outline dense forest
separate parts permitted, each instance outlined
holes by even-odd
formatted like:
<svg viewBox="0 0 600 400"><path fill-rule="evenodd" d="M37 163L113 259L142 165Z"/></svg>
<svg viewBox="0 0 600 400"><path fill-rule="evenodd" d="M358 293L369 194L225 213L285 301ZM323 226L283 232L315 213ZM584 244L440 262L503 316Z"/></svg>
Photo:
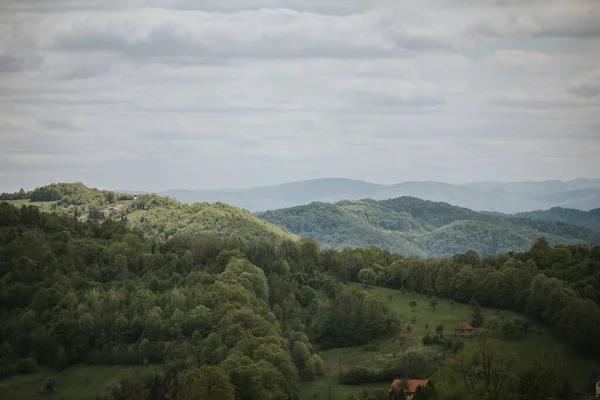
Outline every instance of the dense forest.
<svg viewBox="0 0 600 400"><path fill-rule="evenodd" d="M196 399L219 393L219 399L267 399L296 398L300 381L314 379L326 372L319 351L330 348L363 345L394 335L410 321L407 316L394 314L385 298L347 287L343 282L357 282L414 292L474 305L473 325L493 331L509 328L509 333L527 329L527 318L546 325L581 355L600 358L598 327L600 323L600 247L564 245L554 247L542 236L524 251L481 257L473 250L444 259L414 259L376 247L338 250L319 247L314 241L289 235L244 211L225 205L185 205L152 194L108 202L103 191L104 207L116 209L115 215L89 212L83 223L63 199L55 200L64 210L48 214L34 206L17 207L0 202L0 376L31 372L43 365L58 369L81 363L161 366L141 374L106 383L104 399ZM367 382L392 376L426 377L442 366L437 360L407 358L385 371L347 371L338 378L345 382ZM521 312L526 317L508 325L476 312L480 305ZM426 208L411 215L433 226L450 222L453 216L443 217ZM458 343L448 342L448 348L464 359ZM382 223L402 225L401 219ZM88 195L102 202L94 190Z"/></svg>
<svg viewBox="0 0 600 400"><path fill-rule="evenodd" d="M31 206L18 209L3 202L0 211L0 271L0 302L2 333L0 368L2 375L32 371L42 364L61 369L75 363L124 364L164 364L163 377L124 388L122 384L112 398L132 398L131 390L150 390L145 384L161 385L153 390L172 393L186 391L187 374L198 374L197 379L206 381L208 373L222 377L215 384L235 388L235 399L277 399L296 394L299 379L309 379L323 373L323 363L317 353L318 345L335 346L360 344L389 334L398 328L399 321L383 299L346 289L322 271L321 252L312 241L287 241L278 246L262 241L247 245L243 240L216 238L176 238L166 243L146 238L117 222L106 220L101 224L93 220L82 223L70 218L42 212ZM338 337L332 342L324 332L339 313L346 315ZM197 368L211 365L211 370ZM188 378L193 385L196 378Z"/></svg>
<svg viewBox="0 0 600 400"><path fill-rule="evenodd" d="M261 218L300 236L314 239L321 245L337 248L375 246L410 256L431 257L449 257L472 249L483 255L495 255L513 251L525 251L537 237L544 236L553 244L575 244L579 243L600 244L600 234L585 228L560 222L508 217L477 212L465 208L408 197L403 197L381 201L366 200L342 201L334 204L317 203L256 214Z"/></svg>
<svg viewBox="0 0 600 400"><path fill-rule="evenodd" d="M557 221L580 226L588 228L597 232L600 232L600 208L587 211L558 207L554 207L547 210L541 210L519 213L509 216L517 218L527 218L544 221Z"/></svg>

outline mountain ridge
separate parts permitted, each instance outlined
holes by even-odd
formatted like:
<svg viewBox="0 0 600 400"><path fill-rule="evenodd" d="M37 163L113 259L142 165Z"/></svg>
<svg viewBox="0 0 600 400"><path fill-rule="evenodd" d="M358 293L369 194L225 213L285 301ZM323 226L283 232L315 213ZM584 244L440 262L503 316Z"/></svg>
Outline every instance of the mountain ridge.
<svg viewBox="0 0 600 400"><path fill-rule="evenodd" d="M379 200L408 196L434 201L440 201L465 207L478 211L495 211L509 214L559 206L580 209L586 211L600 207L600 179L580 178L567 181L554 180L514 182L478 182L454 184L434 181L406 181L388 185L344 178L321 178L240 189L202 190L175 189L157 192L160 195L173 197L185 203L221 201L254 212L286 208L310 203L314 201L333 202L344 200L358 200L368 198Z"/></svg>
<svg viewBox="0 0 600 400"><path fill-rule="evenodd" d="M289 232L316 240L321 245L335 248L375 246L410 256L425 257L448 257L454 254L474 250L483 255L494 255L511 251L526 251L537 237L544 236L553 244L600 244L600 234L587 228L557 221L549 221L515 216L493 215L441 202L436 202L406 196L398 198L378 201L373 199L347 200L334 203L314 202L306 205L255 213L258 217L283 228Z"/></svg>

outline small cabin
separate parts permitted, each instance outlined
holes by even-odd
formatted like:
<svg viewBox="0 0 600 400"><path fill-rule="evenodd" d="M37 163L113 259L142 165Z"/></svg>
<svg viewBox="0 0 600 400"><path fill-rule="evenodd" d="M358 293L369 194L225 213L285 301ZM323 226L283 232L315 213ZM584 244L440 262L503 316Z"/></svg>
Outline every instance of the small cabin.
<svg viewBox="0 0 600 400"><path fill-rule="evenodd" d="M470 338L474 336L475 334L475 328L469 324L465 322L464 322L460 324L455 328L455 336L460 337L465 337Z"/></svg>
<svg viewBox="0 0 600 400"><path fill-rule="evenodd" d="M428 386L430 380L414 379L395 379L392 384L388 392L390 393L390 398L396 398L393 394L401 394L405 395L407 399L412 399L415 394L419 388L424 389Z"/></svg>

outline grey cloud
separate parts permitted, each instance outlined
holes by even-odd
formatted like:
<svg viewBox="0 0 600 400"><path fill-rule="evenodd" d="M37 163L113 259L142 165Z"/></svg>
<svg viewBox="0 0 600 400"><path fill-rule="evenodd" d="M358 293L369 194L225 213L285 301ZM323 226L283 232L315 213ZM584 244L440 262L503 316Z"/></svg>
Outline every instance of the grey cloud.
<svg viewBox="0 0 600 400"><path fill-rule="evenodd" d="M361 107L392 108L422 108L442 106L446 103L442 98L433 96L419 95L400 96L398 95L387 93L363 92L356 92L350 96L350 104Z"/></svg>
<svg viewBox="0 0 600 400"><path fill-rule="evenodd" d="M47 129L66 130L70 130L74 128L73 124L67 121L61 120L40 120L39 123L43 126L49 128Z"/></svg>
<svg viewBox="0 0 600 400"><path fill-rule="evenodd" d="M569 92L574 95L578 97L586 99L590 99L596 97L600 94L600 69L592 71L579 76L572 81L569 88Z"/></svg>
<svg viewBox="0 0 600 400"><path fill-rule="evenodd" d="M23 54L18 54L0 53L0 73L15 73L30 69L38 68L43 64L44 60L43 56L39 54L35 53Z"/></svg>
<svg viewBox="0 0 600 400"><path fill-rule="evenodd" d="M175 22L180 13L170 14L161 20L148 16L149 21L137 26L143 20L131 17L116 19L100 16L92 25L76 21L69 27L58 30L51 41L56 49L75 50L113 50L121 52L126 58L156 61L162 58L189 57L208 60L213 58L240 57L279 58L331 57L350 58L379 57L396 57L406 55L413 51L449 47L448 39L404 29L396 24L393 18L385 15L379 11L370 11L361 15L338 16L326 16L289 10L258 10L227 14L196 12L196 18L187 17L181 21Z"/></svg>
<svg viewBox="0 0 600 400"><path fill-rule="evenodd" d="M469 28L469 32L487 36L519 36L546 37L572 37L576 38L587 37L600 37L600 31L600 3L593 1L574 1L570 2L558 1L549 1L537 7L528 6L507 8L506 12L487 16Z"/></svg>
<svg viewBox="0 0 600 400"><path fill-rule="evenodd" d="M600 144L597 133L598 81L591 71L599 67L600 42L590 21L597 17L596 3L555 1L449 0L408 1L370 0L253 0L233 1L153 0L0 0L0 45L0 121L17 121L9 127L0 124L0 185L35 186L53 180L81 180L91 185L158 190L168 187L192 188L253 186L308 178L342 175L376 181L432 180L517 180L535 177L557 178L594 172ZM558 156L580 154L578 161L565 162ZM532 150L546 163L532 162ZM32 62L34 54L43 58L41 63ZM189 171L211 171L198 176Z"/></svg>
<svg viewBox="0 0 600 400"><path fill-rule="evenodd" d="M492 104L496 105L514 107L534 109L554 109L575 108L582 107L582 105L575 102L562 99L523 98L497 97L489 100Z"/></svg>
<svg viewBox="0 0 600 400"><path fill-rule="evenodd" d="M95 62L91 62L86 64L69 66L66 71L60 74L60 78L66 80L89 79L97 77L108 74L110 71L110 65L106 62L97 61Z"/></svg>

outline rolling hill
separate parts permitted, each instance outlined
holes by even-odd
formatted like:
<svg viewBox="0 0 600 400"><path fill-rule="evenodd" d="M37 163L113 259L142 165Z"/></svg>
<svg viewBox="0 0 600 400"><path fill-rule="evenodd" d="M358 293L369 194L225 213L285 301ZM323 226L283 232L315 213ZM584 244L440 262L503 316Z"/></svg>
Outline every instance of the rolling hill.
<svg viewBox="0 0 600 400"><path fill-rule="evenodd" d="M11 200L7 202L18 206L25 205L34 205L45 211L75 217L82 221L93 219L103 220L108 218L121 220L131 227L141 230L147 236L160 238L165 240L173 237L194 236L235 237L248 242L257 239L277 243L287 240L297 240L296 236L286 232L280 228L256 217L249 212L230 205L218 202L213 204L205 203L184 204L174 199L154 194L133 195L89 188L81 183L56 183L37 188L31 192L31 200Z"/></svg>
<svg viewBox="0 0 600 400"><path fill-rule="evenodd" d="M529 212L519 213L509 216L519 218L526 218L544 221L557 221L580 226L599 232L600 232L600 208L588 211L558 207L554 207L547 210L540 210Z"/></svg>
<svg viewBox="0 0 600 400"><path fill-rule="evenodd" d="M452 184L429 181L404 182L391 185L384 185L356 180L333 178L326 178L244 189L199 191L187 190L174 190L161 192L157 194L173 197L185 203L221 201L254 212L285 208L317 201L324 202L370 198L377 200L409 196L435 201L441 201L480 211L496 211L506 213L522 212L559 206L588 210L600 207L600 179L578 179L566 182L558 181L499 183L501 182L480 182L461 184Z"/></svg>
<svg viewBox="0 0 600 400"><path fill-rule="evenodd" d="M333 204L317 202L302 206L264 212L255 214L268 222L278 225L297 235L314 239L322 245L336 248L377 246L392 251L411 256L432 257L446 257L473 249L483 255L494 255L510 251L526 251L537 237L544 236L553 244L573 244L577 243L600 244L600 234L589 229L561 222L491 215L444 203L423 200L412 197L401 197L393 199L378 201L369 199L341 201Z"/></svg>

